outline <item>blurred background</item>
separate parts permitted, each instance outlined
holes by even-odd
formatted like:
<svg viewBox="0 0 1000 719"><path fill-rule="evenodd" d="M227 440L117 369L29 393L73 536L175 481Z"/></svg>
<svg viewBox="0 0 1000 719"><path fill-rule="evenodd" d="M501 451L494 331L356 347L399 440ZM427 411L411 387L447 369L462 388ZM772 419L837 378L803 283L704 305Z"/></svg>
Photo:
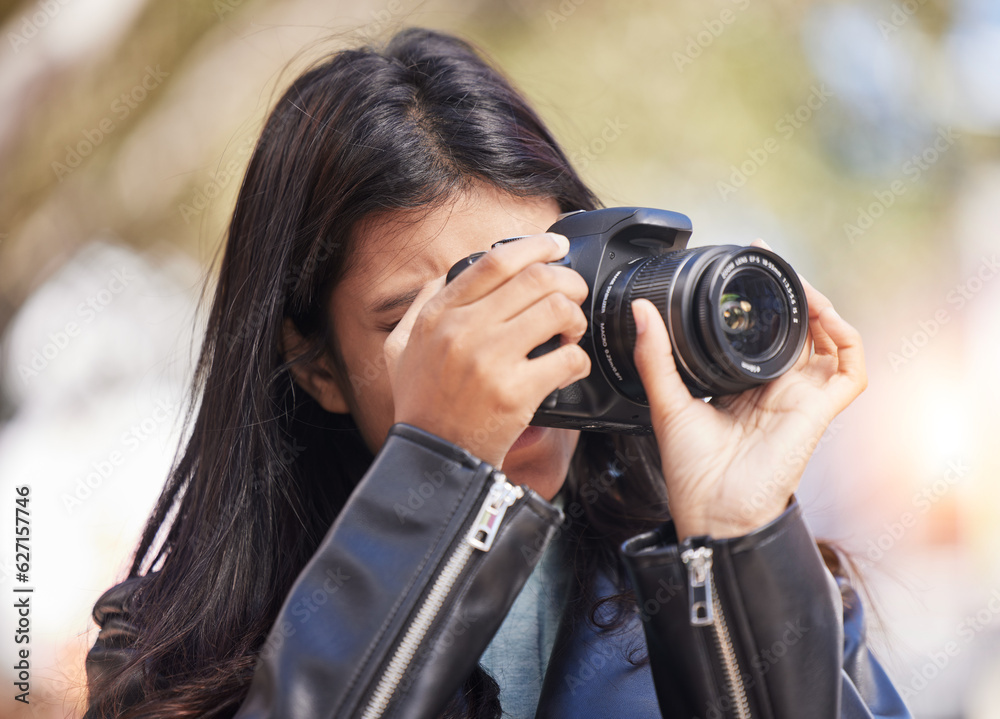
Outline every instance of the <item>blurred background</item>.
<svg viewBox="0 0 1000 719"><path fill-rule="evenodd" d="M605 204L649 205L687 213L694 223L693 244L746 243L761 236L832 300L865 338L870 380L868 391L834 422L814 454L799 494L815 532L852 551L875 610L869 630L873 647L918 717L936 719L1000 717L1000 504L998 437L1000 263L1000 0L940 0L705 0L681 2L586 0L170 0L33 0L0 4L0 537L0 717L67 717L81 714L84 654L97 636L89 611L100 593L124 576L141 525L159 491L182 433L181 419L205 306L199 307L255 137L275 97L310 60L341 47L385 39L401 26L422 25L459 32L484 48L533 101ZM14 701L17 617L13 589L30 587L30 706ZM28 486L31 529L30 575L20 582L13 541L16 488Z"/></svg>

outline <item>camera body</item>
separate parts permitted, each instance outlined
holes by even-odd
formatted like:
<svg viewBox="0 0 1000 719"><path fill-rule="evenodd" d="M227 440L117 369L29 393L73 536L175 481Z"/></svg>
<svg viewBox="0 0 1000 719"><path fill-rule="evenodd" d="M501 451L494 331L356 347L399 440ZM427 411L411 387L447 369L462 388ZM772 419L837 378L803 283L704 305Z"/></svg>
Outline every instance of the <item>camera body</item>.
<svg viewBox="0 0 1000 719"><path fill-rule="evenodd" d="M591 289L582 306L589 328L579 343L592 359L591 375L549 395L538 409L531 425L637 434L652 432L648 403L633 358L635 331L630 302L644 296L658 307L668 329L678 371L694 397L705 397L735 393L768 382L788 370L799 355L807 337L808 313L803 289L794 271L775 253L757 248L726 245L686 249L693 225L684 214L651 208L621 207L571 213L562 216L548 231L568 236L571 246L565 257L554 263L571 267L586 279ZM449 282L483 254L479 253L456 263L448 274ZM559 347L559 336L532 350L531 358Z"/></svg>

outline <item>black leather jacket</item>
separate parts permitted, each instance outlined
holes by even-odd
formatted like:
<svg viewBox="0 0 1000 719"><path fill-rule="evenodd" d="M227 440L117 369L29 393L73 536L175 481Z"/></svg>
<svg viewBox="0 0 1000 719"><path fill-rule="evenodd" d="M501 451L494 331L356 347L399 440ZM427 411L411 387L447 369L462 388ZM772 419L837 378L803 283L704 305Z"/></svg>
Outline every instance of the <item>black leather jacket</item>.
<svg viewBox="0 0 1000 719"><path fill-rule="evenodd" d="M512 487L501 473L455 445L408 425L395 425L371 467L290 591L264 646L249 692L237 715L240 719L359 717L429 718L439 716L492 638L562 518L561 512L529 489ZM588 622L563 622L549 663L536 717L637 717L803 719L911 716L883 671L865 646L861 603L848 585L833 580L794 502L778 519L744 537L679 544L671 523L626 542L621 550L640 609L621 630L601 631ZM88 674L116 670L127 660L137 628L129 622L129 600L142 578L134 578L112 588L98 601L93 614L102 631L87 660ZM630 664L627 654L644 631L650 662ZM597 591L615 592L609 580L601 578Z"/></svg>

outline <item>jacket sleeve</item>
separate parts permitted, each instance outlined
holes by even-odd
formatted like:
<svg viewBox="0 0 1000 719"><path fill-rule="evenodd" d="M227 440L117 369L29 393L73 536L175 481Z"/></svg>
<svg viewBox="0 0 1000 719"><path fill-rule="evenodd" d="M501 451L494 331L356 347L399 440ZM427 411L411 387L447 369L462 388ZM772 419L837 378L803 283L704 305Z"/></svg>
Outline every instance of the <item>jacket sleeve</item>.
<svg viewBox="0 0 1000 719"><path fill-rule="evenodd" d="M529 489L511 487L500 472L455 445L411 426L397 424L358 487L292 588L265 643L246 699L237 714L240 719L380 716L412 719L437 717L456 694L501 623L563 515Z"/></svg>
<svg viewBox="0 0 1000 719"><path fill-rule="evenodd" d="M86 671L89 685L93 686L98 679L106 675L112 676L121 673L132 658L134 651L132 646L138 634L136 627L130 621L130 605L144 577L133 577L109 589L96 602L92 615L100 630L98 637L86 658ZM127 689L121 700L122 706L128 706L137 702L142 696L141 682L142 678L138 671L132 671L125 681ZM99 715L96 709L92 707L84 714L84 719L98 719Z"/></svg>
<svg viewBox="0 0 1000 719"><path fill-rule="evenodd" d="M709 719L753 717L757 719L822 719L907 718L911 716L889 679L865 645L863 609L856 593L845 583L839 586L824 564L795 500L779 518L745 536L720 540L704 538L679 545L672 521L623 544L623 557L639 602L657 695L663 716L694 716ZM674 587L684 587L685 591L664 591Z"/></svg>
<svg viewBox="0 0 1000 719"><path fill-rule="evenodd" d="M247 696L235 715L241 719L287 718L308 719L371 716L411 719L438 718L478 661L562 520L562 512L528 489L510 487L503 474L459 447L410 425L397 424L315 553L294 583L264 644ZM102 630L86 661L88 676L121 671L133 654L132 644L140 631L129 620L129 601L143 576L113 587L99 600L93 615ZM134 677L126 706L142 699L139 675ZM84 719L98 719L93 707Z"/></svg>

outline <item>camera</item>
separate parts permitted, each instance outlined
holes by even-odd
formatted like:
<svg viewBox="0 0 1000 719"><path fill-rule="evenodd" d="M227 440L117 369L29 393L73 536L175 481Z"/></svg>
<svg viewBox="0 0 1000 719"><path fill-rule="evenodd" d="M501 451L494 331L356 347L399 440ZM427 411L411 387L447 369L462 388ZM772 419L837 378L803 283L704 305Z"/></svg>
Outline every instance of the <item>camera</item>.
<svg viewBox="0 0 1000 719"><path fill-rule="evenodd" d="M619 207L567 213L548 229L569 238L571 247L565 257L556 262L580 272L591 288L582 307L588 320L588 329L579 344L589 354L593 369L588 377L551 393L537 410L531 425L635 434L651 433L649 406L633 357L636 334L630 303L644 297L656 305L667 327L678 372L693 396L704 398L738 393L773 380L790 369L802 351L808 332L808 310L803 287L791 266L773 252L759 248L722 245L686 248L693 226L684 214L651 208ZM447 274L448 283L484 254L479 252L456 263ZM536 357L560 346L558 335L533 350L528 357ZM494 245L519 239L510 237Z"/></svg>

